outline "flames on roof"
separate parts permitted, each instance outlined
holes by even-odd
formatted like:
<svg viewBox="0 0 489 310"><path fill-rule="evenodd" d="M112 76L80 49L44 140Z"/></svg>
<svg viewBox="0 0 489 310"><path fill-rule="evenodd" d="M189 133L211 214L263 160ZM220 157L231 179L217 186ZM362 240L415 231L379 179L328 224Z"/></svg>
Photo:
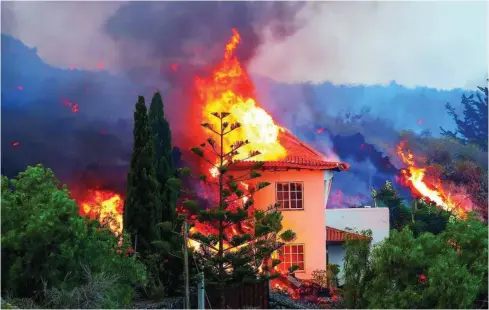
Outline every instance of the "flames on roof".
<svg viewBox="0 0 489 310"><path fill-rule="evenodd" d="M344 171L350 168L349 164L342 162L328 160L326 156L305 143L298 138L289 131L284 128L280 133L278 139L287 152L287 156L281 160L266 161L262 167L262 169L269 170L292 169L326 170ZM240 161L232 168L233 170L248 169L253 165L254 161Z"/></svg>

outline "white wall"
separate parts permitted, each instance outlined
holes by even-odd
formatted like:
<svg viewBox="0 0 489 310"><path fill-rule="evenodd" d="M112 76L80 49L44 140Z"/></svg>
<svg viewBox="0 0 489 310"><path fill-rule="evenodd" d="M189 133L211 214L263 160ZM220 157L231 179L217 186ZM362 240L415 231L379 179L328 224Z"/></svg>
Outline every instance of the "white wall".
<svg viewBox="0 0 489 310"><path fill-rule="evenodd" d="M380 242L389 236L389 208L350 208L348 209L326 209L326 226L342 230L346 230L348 228L358 231L370 229L372 232L372 245ZM340 285L344 285L343 274L344 257L345 251L341 245L332 244L330 245L327 244L328 263L338 264L340 268L340 272L338 276Z"/></svg>
<svg viewBox="0 0 489 310"><path fill-rule="evenodd" d="M383 240L389 236L389 212L388 208L346 208L344 209L326 209L325 213L326 215L326 226L342 230L350 228L356 231L366 230L368 229L372 230L372 236L373 240L372 244L375 244Z"/></svg>

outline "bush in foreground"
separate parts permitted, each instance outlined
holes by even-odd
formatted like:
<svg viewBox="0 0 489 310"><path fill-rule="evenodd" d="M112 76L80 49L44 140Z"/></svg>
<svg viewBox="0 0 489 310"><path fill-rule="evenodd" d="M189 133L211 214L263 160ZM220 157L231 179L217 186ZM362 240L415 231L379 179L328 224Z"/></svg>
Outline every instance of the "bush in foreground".
<svg viewBox="0 0 489 310"><path fill-rule="evenodd" d="M116 308L127 307L132 301L134 291L132 287L145 280L146 275L144 267L135 257L129 257L125 254L131 248L126 235L123 244L118 246L118 239L107 229L100 226L97 222L78 215L78 206L71 198L66 186L60 187L59 182L50 169L37 165L22 172L13 180L2 176L1 211L2 234L1 238L2 256L2 296L8 295L17 299L28 298L40 305L49 306L53 296L82 296L80 292L95 283L101 284L100 278L110 279L110 285L97 286L98 293L105 296L101 299L79 302L75 300L58 306L81 308L90 305L96 308ZM89 271L90 278L86 278Z"/></svg>

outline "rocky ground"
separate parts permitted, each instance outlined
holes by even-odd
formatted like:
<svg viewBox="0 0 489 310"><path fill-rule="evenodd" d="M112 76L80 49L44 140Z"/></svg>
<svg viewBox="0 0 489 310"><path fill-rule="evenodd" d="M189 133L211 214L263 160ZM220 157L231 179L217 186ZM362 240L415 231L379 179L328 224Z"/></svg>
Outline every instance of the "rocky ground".
<svg viewBox="0 0 489 310"><path fill-rule="evenodd" d="M318 304L306 302L307 301L294 300L287 295L282 293L274 292L270 292L269 301L269 308L272 309L319 309L321 308Z"/></svg>

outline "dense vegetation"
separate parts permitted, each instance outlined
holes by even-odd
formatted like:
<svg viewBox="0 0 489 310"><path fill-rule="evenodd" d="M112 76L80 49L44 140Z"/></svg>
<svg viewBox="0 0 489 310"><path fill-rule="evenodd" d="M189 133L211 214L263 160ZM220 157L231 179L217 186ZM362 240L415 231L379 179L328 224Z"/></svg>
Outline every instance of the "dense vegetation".
<svg viewBox="0 0 489 310"><path fill-rule="evenodd" d="M368 241L347 240L344 271L345 275L344 293L347 307L352 308L467 308L487 306L488 286L488 227L471 213L468 219L457 219L447 212L438 210L436 206L428 204L423 201L417 201L418 208L416 212L410 214L409 209L400 203L391 185L387 183L377 196L391 211L392 229L389 237L381 243L371 248Z"/></svg>
<svg viewBox="0 0 489 310"><path fill-rule="evenodd" d="M217 200L205 198L183 189L183 179L190 174L189 169L176 169L172 156L171 130L165 116L162 95L158 92L153 95L149 112L143 97L139 97L134 115L134 144L127 179L127 190L124 208L124 234L121 239L95 221L79 216L78 207L65 186L61 185L51 170L41 165L31 166L14 178L2 177L1 189L2 233L2 297L17 306L25 308L126 308L132 306L136 291L145 292L147 299L182 295L184 269L182 227L185 219L191 226L205 225L215 229L205 234L191 230L190 237L201 246L189 249L192 273L194 267L203 268L208 286L217 286L223 292L225 286L274 278L273 267L281 263L271 255L295 234L289 230L282 234L281 215L276 205L262 211L248 212L253 205L252 194L269 184L252 180L260 178L258 163L246 174L236 177L229 173L236 153L248 141L237 141L232 145L219 145L212 137L191 151L219 171L219 178L210 180L204 174L198 177L199 181L215 191ZM425 154L428 175L442 180L451 186L464 189L473 200L475 211L468 219L458 219L431 203L418 199L409 204L398 195L390 183L372 193L378 205L389 207L391 230L389 238L372 248L364 241L347 240L346 244L344 300L349 308L450 308L487 307L488 244L487 211L487 109L487 88L479 88L482 94L461 98L465 116L459 117L451 106L446 107L458 125L455 132L443 131L445 138L435 138L426 133L420 136L405 132L404 137ZM203 125L220 138L226 133L239 129L239 124L226 123L227 113L215 113L222 126L218 129ZM338 270L331 265L326 273L316 272L317 281L333 287ZM177 201L181 202L186 214L177 215ZM224 294L220 294L221 308L226 306ZM238 230L239 234L226 234L229 229ZM242 229L251 222L253 230ZM249 189L240 185L244 181L250 184ZM250 158L260 153L251 152Z"/></svg>
<svg viewBox="0 0 489 310"><path fill-rule="evenodd" d="M133 256L128 256L131 248L126 235L122 245L118 246L118 239L107 229L87 218L78 216L78 207L66 188L61 186L51 170L38 165L27 169L12 180L2 176L1 209L2 235L1 239L2 255L2 295L12 298L17 305L27 302L35 307L62 308L123 308L131 305L134 291L132 287L144 283L146 279L145 267Z"/></svg>

